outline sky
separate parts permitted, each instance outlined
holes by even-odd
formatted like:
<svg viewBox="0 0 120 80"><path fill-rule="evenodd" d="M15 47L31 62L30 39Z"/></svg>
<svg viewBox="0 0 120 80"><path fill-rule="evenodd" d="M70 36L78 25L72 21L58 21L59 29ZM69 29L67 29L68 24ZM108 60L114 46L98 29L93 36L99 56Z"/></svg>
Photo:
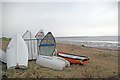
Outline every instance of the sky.
<svg viewBox="0 0 120 80"><path fill-rule="evenodd" d="M70 36L117 36L118 34L118 3L116 2L3 2L2 5L2 35L9 37L11 37L16 34L20 34L21 36L27 31L25 30L30 30L33 34L34 35L42 28L45 34L50 31L52 32L55 37Z"/></svg>

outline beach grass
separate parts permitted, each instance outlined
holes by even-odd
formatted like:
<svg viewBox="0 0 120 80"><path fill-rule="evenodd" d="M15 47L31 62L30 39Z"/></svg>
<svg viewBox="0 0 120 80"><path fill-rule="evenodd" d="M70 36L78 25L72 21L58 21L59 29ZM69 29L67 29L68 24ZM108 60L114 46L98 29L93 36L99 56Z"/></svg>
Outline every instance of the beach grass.
<svg viewBox="0 0 120 80"><path fill-rule="evenodd" d="M31 61L28 62L28 66L27 69L23 69L7 70L6 68L6 64L2 63L2 76L6 78L117 78L118 76L118 52L117 50L101 49L85 47L73 45L57 43L57 45L56 47L58 52L60 51L76 54L85 55L89 57L90 57L90 61L86 64L85 65L73 64L69 66L71 67L67 67L61 71L57 70L54 70L49 68L41 67L40 65L36 64L35 60ZM2 41L2 49L5 50L6 50L7 46L9 42L10 41Z"/></svg>

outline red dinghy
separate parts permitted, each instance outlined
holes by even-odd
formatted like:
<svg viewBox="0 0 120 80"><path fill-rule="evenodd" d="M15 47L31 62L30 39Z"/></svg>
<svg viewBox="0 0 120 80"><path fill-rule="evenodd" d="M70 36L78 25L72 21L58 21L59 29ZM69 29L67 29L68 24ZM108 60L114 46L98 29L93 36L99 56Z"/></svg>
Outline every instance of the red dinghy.
<svg viewBox="0 0 120 80"><path fill-rule="evenodd" d="M59 56L69 61L70 63L75 64L85 64L91 59L87 57L86 56L80 55L71 54L63 52L58 52L58 56Z"/></svg>

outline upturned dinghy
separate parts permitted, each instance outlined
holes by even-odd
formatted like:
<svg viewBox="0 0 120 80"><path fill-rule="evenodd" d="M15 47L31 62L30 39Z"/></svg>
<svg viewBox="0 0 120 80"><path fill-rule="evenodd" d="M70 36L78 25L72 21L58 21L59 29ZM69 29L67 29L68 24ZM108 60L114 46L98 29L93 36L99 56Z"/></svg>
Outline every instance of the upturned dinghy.
<svg viewBox="0 0 120 80"><path fill-rule="evenodd" d="M28 48L28 59L31 60L36 59L37 55L37 40L36 39L28 29L26 32L22 37L24 40Z"/></svg>
<svg viewBox="0 0 120 80"><path fill-rule="evenodd" d="M37 39L43 39L44 35L44 33L42 29L35 35L36 40Z"/></svg>
<svg viewBox="0 0 120 80"><path fill-rule="evenodd" d="M55 51L56 43L54 38L51 32L48 32L48 33L42 40L40 44L39 49L40 53L39 51L39 56L37 58L36 63L44 67L46 67L58 70L63 70L64 67L69 66L70 66L70 63L66 60L64 58L53 56L53 54Z"/></svg>
<svg viewBox="0 0 120 80"><path fill-rule="evenodd" d="M87 57L86 56L80 55L71 54L63 52L58 52L58 56L59 56L67 60L71 63L76 64L85 64L91 59Z"/></svg>
<svg viewBox="0 0 120 80"><path fill-rule="evenodd" d="M54 37L51 32L48 32L45 37L41 40L39 47L39 53L37 53L41 55L52 56L55 51L56 46L56 42Z"/></svg>
<svg viewBox="0 0 120 80"><path fill-rule="evenodd" d="M37 56L37 58L36 63L44 67L45 67L58 70L63 70L63 68L67 67L65 66L70 66L70 63L66 60L59 57L53 56L48 56L41 55Z"/></svg>
<svg viewBox="0 0 120 80"><path fill-rule="evenodd" d="M28 64L28 50L26 49L28 49L26 44L22 37L19 35L17 35L13 37L9 44L7 48L7 56L6 54L7 60L7 69L24 68L26 68Z"/></svg>

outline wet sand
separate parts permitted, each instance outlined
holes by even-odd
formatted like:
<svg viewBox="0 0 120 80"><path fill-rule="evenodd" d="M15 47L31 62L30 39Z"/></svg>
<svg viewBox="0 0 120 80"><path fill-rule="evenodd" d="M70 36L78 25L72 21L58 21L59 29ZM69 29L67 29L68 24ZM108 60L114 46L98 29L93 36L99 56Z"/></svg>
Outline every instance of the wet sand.
<svg viewBox="0 0 120 80"><path fill-rule="evenodd" d="M56 47L58 52L60 51L76 54L85 55L89 57L90 57L90 61L87 64L83 65L73 64L69 67L66 67L64 70L60 71L47 68L42 67L35 63L35 61L29 61L28 66L28 68L24 70L25 69L7 70L6 68L6 64L2 63L3 67L2 74L3 77L12 78L106 78L117 77L118 73L118 51L114 50L110 50L102 49L91 48L79 46L74 45L64 44L57 43L57 45Z"/></svg>

